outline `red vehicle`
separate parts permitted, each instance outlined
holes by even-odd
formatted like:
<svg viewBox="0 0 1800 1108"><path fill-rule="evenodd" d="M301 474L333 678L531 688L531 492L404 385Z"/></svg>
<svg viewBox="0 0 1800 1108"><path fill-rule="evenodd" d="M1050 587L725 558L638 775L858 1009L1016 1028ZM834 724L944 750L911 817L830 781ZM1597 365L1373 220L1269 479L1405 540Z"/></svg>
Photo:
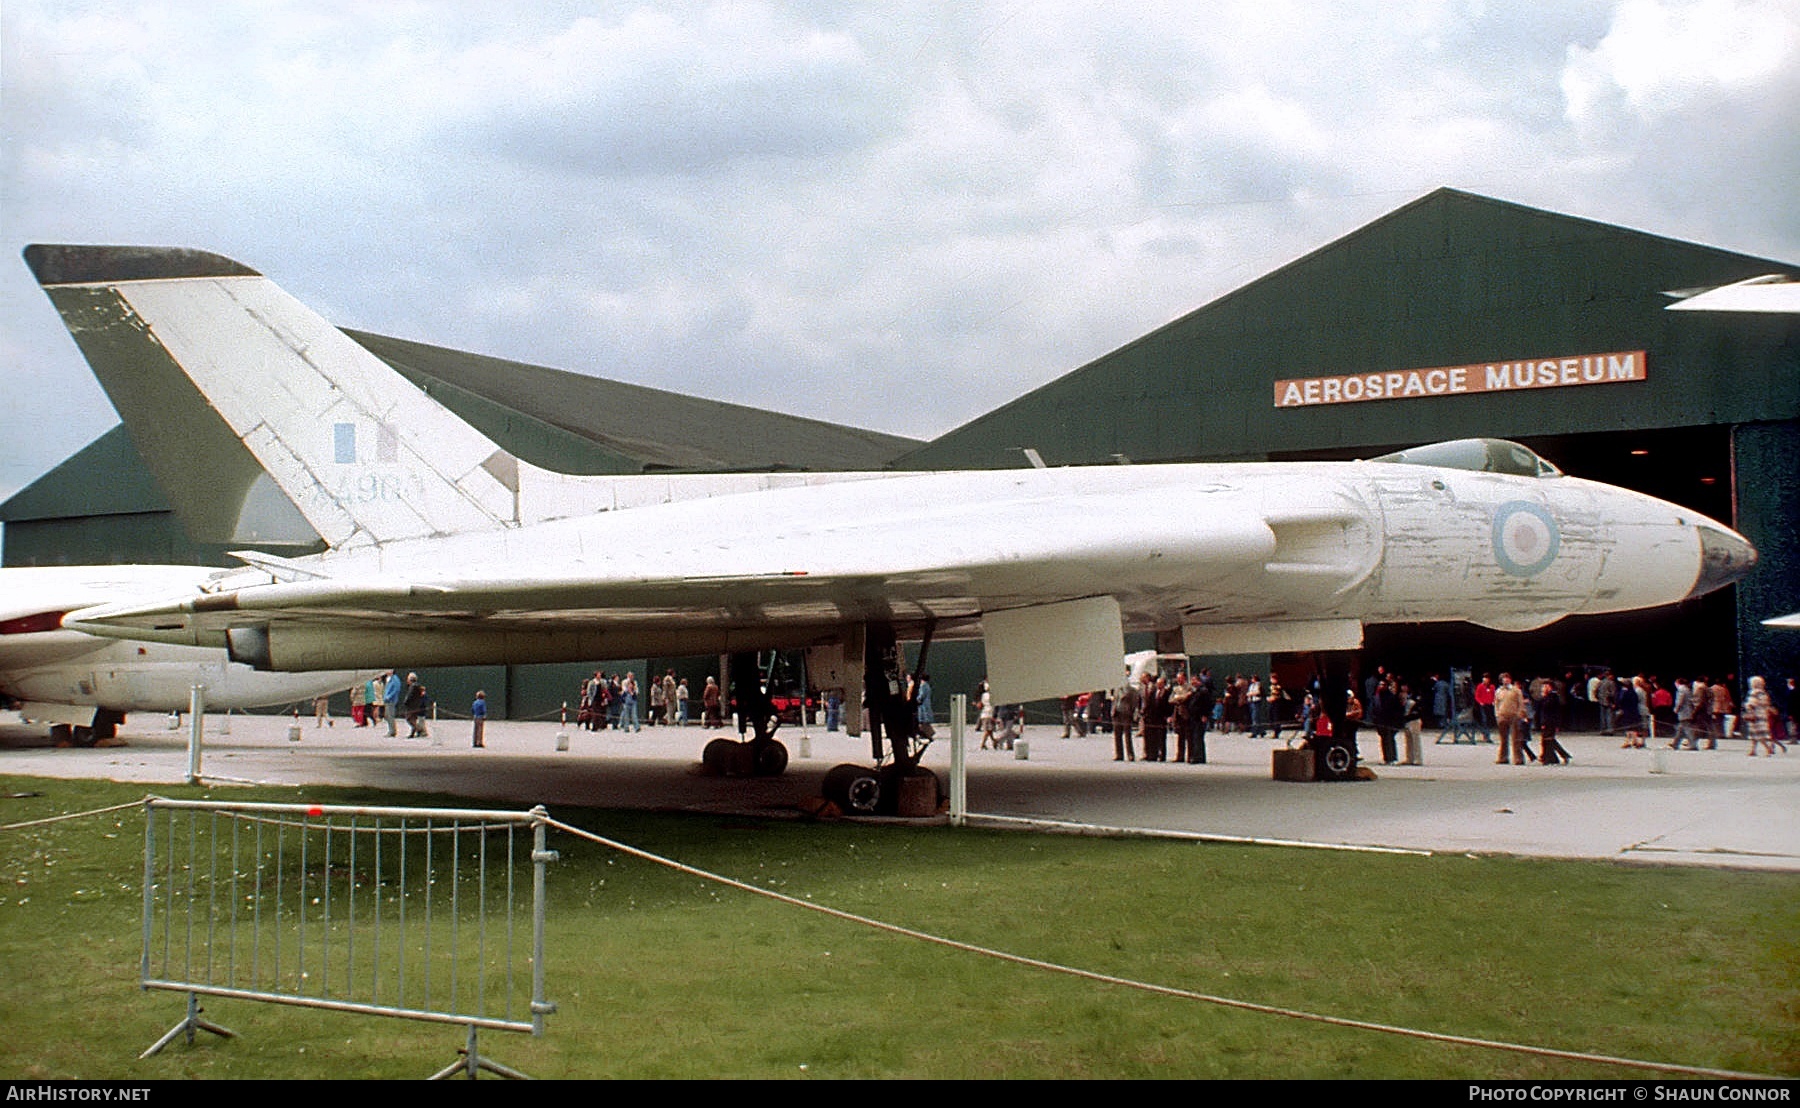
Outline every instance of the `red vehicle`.
<svg viewBox="0 0 1800 1108"><path fill-rule="evenodd" d="M769 698L781 724L800 724L802 720L801 714L803 705L807 718L816 720L817 703L810 697L802 698L798 693L774 693ZM734 697L729 703L730 709L735 713L736 701Z"/></svg>
<svg viewBox="0 0 1800 1108"><path fill-rule="evenodd" d="M803 722L801 713L803 709L808 719L815 718L816 705L812 697L803 697L797 694L774 694L769 698L778 713L778 717L783 724L799 724Z"/></svg>

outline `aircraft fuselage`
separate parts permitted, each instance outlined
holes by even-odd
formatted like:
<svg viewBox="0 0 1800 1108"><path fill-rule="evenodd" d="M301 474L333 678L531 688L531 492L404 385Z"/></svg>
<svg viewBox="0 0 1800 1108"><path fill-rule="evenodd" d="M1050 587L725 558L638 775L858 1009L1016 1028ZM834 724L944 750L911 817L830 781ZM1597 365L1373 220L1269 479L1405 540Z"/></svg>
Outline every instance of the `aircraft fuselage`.
<svg viewBox="0 0 1800 1108"><path fill-rule="evenodd" d="M100 709L115 713L186 710L193 685L202 686L209 710L244 709L298 700L348 688L360 675L351 671L270 674L230 661L223 649L106 639L59 627L61 614L97 603L165 596L178 589L197 590L216 570L185 566L86 566L0 569L0 693L22 702L24 714L37 721L86 726Z"/></svg>
<svg viewBox="0 0 1800 1108"><path fill-rule="evenodd" d="M512 663L692 654L827 642L847 624L877 620L913 630L931 622L939 635L979 635L982 613L1103 595L1116 597L1127 629L1466 620L1505 630L1534 629L1566 616L1672 604L1742 574L1755 555L1741 538L1696 512L1636 493L1557 474L1531 477L1378 461L1117 466L945 473L812 475L806 486L771 488L592 514L495 531L399 541L299 560L323 573L321 595L362 587L395 611L376 631L279 623L266 643L232 640L238 656L275 669L307 669L334 655L358 666L404 656L412 664ZM200 605L233 608L239 626L253 617L253 592ZM478 609L460 595L459 582L481 581ZM297 584L278 598L284 610L306 603Z"/></svg>

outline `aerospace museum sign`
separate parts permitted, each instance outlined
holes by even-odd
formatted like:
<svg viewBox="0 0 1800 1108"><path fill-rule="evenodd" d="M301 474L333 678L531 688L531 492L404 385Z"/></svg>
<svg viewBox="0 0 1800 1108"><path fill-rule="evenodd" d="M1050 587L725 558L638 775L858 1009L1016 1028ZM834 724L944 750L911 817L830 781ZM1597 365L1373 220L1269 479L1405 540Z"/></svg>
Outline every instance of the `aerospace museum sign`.
<svg viewBox="0 0 1800 1108"><path fill-rule="evenodd" d="M1277 408L1600 384L1645 380L1647 375L1647 353L1636 351L1345 375L1277 380L1274 385L1274 404Z"/></svg>

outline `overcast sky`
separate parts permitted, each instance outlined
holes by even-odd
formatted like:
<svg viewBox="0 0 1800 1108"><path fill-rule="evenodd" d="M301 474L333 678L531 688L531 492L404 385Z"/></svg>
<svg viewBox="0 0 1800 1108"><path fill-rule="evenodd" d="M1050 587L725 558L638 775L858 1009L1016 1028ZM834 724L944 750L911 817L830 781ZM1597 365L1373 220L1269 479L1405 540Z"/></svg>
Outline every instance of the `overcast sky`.
<svg viewBox="0 0 1800 1108"><path fill-rule="evenodd" d="M224 253L264 272L337 324L925 438L935 436L1442 185L1790 262L1800 262L1800 0L1658 0L1116 3L517 3L5 0L0 10L0 497L10 495L117 422L107 401L18 255L30 241L182 245Z"/></svg>

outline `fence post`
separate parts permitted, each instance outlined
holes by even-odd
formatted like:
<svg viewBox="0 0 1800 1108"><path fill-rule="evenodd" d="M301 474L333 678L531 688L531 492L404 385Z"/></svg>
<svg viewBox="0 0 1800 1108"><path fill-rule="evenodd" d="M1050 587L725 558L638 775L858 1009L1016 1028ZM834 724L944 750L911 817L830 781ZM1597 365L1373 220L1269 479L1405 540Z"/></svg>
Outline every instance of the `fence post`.
<svg viewBox="0 0 1800 1108"><path fill-rule="evenodd" d="M966 824L967 812L966 761L966 732L967 694L957 693L950 697L951 755L950 794L950 824L956 828Z"/></svg>
<svg viewBox="0 0 1800 1108"><path fill-rule="evenodd" d="M547 849L547 811L540 805L530 811L535 817L532 857L533 865L533 943L534 949L531 1011L534 1036L543 1034L544 1017L555 1012L555 1005L548 1002L545 997L544 935L547 907L547 865L559 860L559 853Z"/></svg>
<svg viewBox="0 0 1800 1108"><path fill-rule="evenodd" d="M204 685L195 684L190 687L189 721L189 761L187 779L189 785L199 785L201 777L202 749L205 704Z"/></svg>

